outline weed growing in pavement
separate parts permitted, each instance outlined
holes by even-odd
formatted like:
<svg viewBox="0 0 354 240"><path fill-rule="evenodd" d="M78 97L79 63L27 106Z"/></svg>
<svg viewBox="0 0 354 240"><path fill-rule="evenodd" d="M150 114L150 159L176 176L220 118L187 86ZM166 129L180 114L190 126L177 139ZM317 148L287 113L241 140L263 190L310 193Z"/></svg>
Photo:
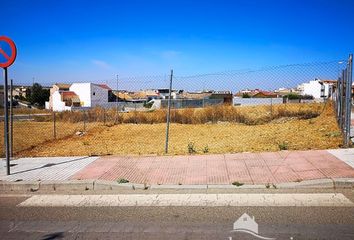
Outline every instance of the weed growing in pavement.
<svg viewBox="0 0 354 240"><path fill-rule="evenodd" d="M241 186L245 184L237 181L236 181L231 184L238 187Z"/></svg>
<svg viewBox="0 0 354 240"><path fill-rule="evenodd" d="M117 180L117 183L121 184L124 183L129 183L129 180L122 178L121 178Z"/></svg>

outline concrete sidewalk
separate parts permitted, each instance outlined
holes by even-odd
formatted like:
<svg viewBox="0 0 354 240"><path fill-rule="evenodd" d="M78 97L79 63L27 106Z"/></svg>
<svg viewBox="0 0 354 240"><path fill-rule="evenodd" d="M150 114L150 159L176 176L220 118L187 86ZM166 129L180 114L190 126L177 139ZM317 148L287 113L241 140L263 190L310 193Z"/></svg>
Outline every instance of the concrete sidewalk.
<svg viewBox="0 0 354 240"><path fill-rule="evenodd" d="M212 155L168 156L147 156L143 157L121 156L93 157L67 157L45 158L25 158L11 161L11 176L6 176L5 161L1 161L0 181L48 181L83 180L102 180L115 181L120 178L128 180L132 183L164 185L211 185L224 184L229 185L234 182L245 184L287 183L318 179L354 178L354 149L337 149L333 150L288 151L257 153L244 153Z"/></svg>
<svg viewBox="0 0 354 240"><path fill-rule="evenodd" d="M98 159L98 157L84 157L81 156L77 157L70 157L30 158L22 158L17 160L13 160L10 162L11 166L11 175L7 176L6 173L6 160L0 160L1 167L0 176L0 180L7 181L40 181L47 180L61 181L70 179L74 174L83 169L88 165L94 161Z"/></svg>

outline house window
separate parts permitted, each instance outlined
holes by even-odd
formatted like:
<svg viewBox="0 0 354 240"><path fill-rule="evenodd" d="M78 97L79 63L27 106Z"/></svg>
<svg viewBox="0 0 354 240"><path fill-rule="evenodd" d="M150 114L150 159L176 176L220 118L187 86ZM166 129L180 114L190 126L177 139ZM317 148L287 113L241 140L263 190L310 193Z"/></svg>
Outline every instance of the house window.
<svg viewBox="0 0 354 240"><path fill-rule="evenodd" d="M93 92L93 95L95 95L95 92Z"/></svg>
<svg viewBox="0 0 354 240"><path fill-rule="evenodd" d="M244 217L243 220L244 221L246 222L247 221L247 217Z"/></svg>

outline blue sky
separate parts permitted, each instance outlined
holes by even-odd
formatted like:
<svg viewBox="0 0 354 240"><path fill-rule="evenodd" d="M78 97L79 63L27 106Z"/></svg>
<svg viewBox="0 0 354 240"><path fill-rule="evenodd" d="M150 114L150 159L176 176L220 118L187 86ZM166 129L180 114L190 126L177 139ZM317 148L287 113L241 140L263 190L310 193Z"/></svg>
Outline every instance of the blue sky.
<svg viewBox="0 0 354 240"><path fill-rule="evenodd" d="M168 75L170 68L174 69L176 75L184 75L232 70L252 69L267 66L345 59L354 49L354 26L353 21L354 1L335 0L331 1L289 0L278 1L244 0L190 1L180 0L172 1L102 0L98 1L38 0L0 0L2 21L0 35L10 36L16 43L18 50L18 59L8 72L16 83L32 83L32 78L44 85L55 82L93 81L102 82L114 79L116 74L120 76Z"/></svg>

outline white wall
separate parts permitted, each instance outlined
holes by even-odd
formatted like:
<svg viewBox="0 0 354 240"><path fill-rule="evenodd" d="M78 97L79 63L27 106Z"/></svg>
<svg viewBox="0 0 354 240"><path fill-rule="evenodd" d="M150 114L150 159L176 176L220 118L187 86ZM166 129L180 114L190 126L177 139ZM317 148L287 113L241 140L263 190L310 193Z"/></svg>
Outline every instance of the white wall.
<svg viewBox="0 0 354 240"><path fill-rule="evenodd" d="M324 97L328 97L329 93L329 87L330 85L326 83L323 83L323 86L321 85L318 80L314 80L307 83L303 83L302 86L302 95L312 95L315 99L319 99L323 97L321 93L322 86L323 88L324 86Z"/></svg>
<svg viewBox="0 0 354 240"><path fill-rule="evenodd" d="M50 109L50 105L49 101L46 101L45 104L45 109L49 109L48 110Z"/></svg>
<svg viewBox="0 0 354 240"><path fill-rule="evenodd" d="M91 107L101 106L104 107L104 105L111 105L109 104L108 103L108 90L97 85L93 84L91 84Z"/></svg>
<svg viewBox="0 0 354 240"><path fill-rule="evenodd" d="M65 109L65 104L62 100L61 97L61 93L60 95L59 91L55 91L52 95L53 101L53 111L64 111Z"/></svg>
<svg viewBox="0 0 354 240"><path fill-rule="evenodd" d="M92 107L91 96L92 95L91 90L91 83L74 83L70 86L69 90L75 92L79 97L81 104L82 107Z"/></svg>
<svg viewBox="0 0 354 240"><path fill-rule="evenodd" d="M305 83L303 84L303 88L302 95L311 95L315 98L321 98L321 88L322 88L321 84L317 81L316 80L314 81L310 81L309 83Z"/></svg>
<svg viewBox="0 0 354 240"><path fill-rule="evenodd" d="M282 104L283 102L283 98L248 98L234 97L233 100L233 105L248 106L265 105L278 104Z"/></svg>

